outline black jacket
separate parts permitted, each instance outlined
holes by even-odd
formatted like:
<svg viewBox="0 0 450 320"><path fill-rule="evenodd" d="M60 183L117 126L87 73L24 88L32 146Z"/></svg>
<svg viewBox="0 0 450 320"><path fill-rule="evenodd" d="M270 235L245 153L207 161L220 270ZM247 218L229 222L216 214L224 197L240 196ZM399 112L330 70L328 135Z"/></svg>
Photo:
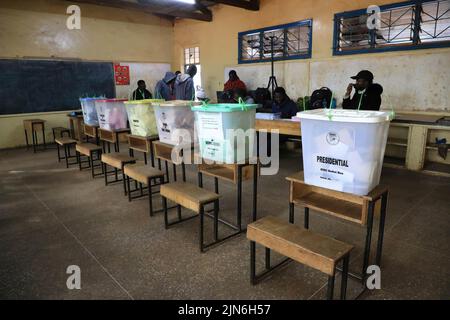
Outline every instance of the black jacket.
<svg viewBox="0 0 450 320"><path fill-rule="evenodd" d="M379 111L381 104L381 95L383 92L383 87L378 84L371 84L366 90L363 94L360 110L370 110ZM360 103L361 95L357 91L352 98L344 99L343 102L343 109L358 109L359 103Z"/></svg>
<svg viewBox="0 0 450 320"><path fill-rule="evenodd" d="M144 91L144 97L142 94L140 90L138 89L137 89L133 92L132 96L132 100L139 100L152 99L152 94L146 88Z"/></svg>

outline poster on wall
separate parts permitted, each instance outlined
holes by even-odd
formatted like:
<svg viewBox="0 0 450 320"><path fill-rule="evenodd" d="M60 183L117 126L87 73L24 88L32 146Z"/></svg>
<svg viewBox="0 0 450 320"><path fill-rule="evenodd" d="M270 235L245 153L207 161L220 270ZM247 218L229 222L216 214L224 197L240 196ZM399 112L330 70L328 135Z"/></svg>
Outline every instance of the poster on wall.
<svg viewBox="0 0 450 320"><path fill-rule="evenodd" d="M123 66L119 64L115 64L114 67L115 75L115 79L116 85L130 85L130 71L129 66Z"/></svg>

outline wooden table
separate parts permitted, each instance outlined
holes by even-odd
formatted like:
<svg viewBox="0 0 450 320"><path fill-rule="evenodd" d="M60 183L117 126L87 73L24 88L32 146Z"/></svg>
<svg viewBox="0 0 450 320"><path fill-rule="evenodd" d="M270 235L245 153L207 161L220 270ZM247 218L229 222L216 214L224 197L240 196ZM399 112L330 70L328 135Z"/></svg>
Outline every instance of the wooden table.
<svg viewBox="0 0 450 320"><path fill-rule="evenodd" d="M144 154L144 161L146 165L147 163L147 153L150 153L152 167L156 166L155 165L154 160L154 151L153 144L154 142L159 140L159 136L158 135L152 136L142 137L144 136L130 135L132 134L128 135L128 139L130 154L132 156L134 156L134 151L143 152Z"/></svg>
<svg viewBox="0 0 450 320"><path fill-rule="evenodd" d="M253 179L253 194L252 217L252 221L256 221L257 217L257 185L260 167L258 158L250 159L241 164L210 164L211 161L203 161L199 155L195 155L195 163L198 164L198 178L199 186L203 189L203 174L214 178L215 186L215 193L219 194L219 187L218 183L219 179L230 182L237 186L237 199L236 226L226 221L221 221L239 232L236 234L238 234L246 230L242 228L242 187L243 181Z"/></svg>
<svg viewBox="0 0 450 320"><path fill-rule="evenodd" d="M99 140L103 142L102 143L103 152L106 153L106 149L105 142L107 143L108 147L108 153L110 153L110 144L113 143L115 148L115 152L120 152L120 139L119 139L121 134L129 134L131 129L127 128L115 130L108 130L100 128L98 130L99 136Z"/></svg>
<svg viewBox="0 0 450 320"><path fill-rule="evenodd" d="M371 241L375 211L377 202L381 201L380 216L376 257L376 265L380 266L384 233L384 227L387 208L388 192L388 187L381 185L374 188L368 195L362 196L337 191L320 187L305 184L303 171L286 178L290 183L290 200L289 221L294 224L294 206L300 206L304 207L304 227L309 230L309 208L317 212L328 215L365 227L366 231L366 237L363 262L362 271L362 275L348 274L364 282L366 278L366 271L369 264Z"/></svg>
<svg viewBox="0 0 450 320"><path fill-rule="evenodd" d="M169 181L169 163L171 163L173 167L173 171L174 181L177 181L177 173L176 166L181 164L182 170L182 178L185 183L186 181L186 169L185 167L186 163L184 160L184 150L190 149L191 155L190 163L192 163L193 155L193 151L194 145L182 146L176 146L167 144L160 141L153 142L154 156L158 163L158 169L161 170L161 161L165 161L165 166L167 181ZM175 147L177 152L173 154ZM176 158L171 157L174 155Z"/></svg>
<svg viewBox="0 0 450 320"><path fill-rule="evenodd" d="M36 148L38 145L38 139L37 132L38 130L42 131L43 145L44 150L46 149L45 134L45 122L47 121L40 119L28 119L23 121L25 136L26 140L27 150L29 149L29 143L28 134L31 133L32 135L32 140L33 152L36 153Z"/></svg>
<svg viewBox="0 0 450 320"><path fill-rule="evenodd" d="M301 129L300 122L287 119L269 120L256 119L255 126L256 131L266 131L270 133L271 130L278 130L279 134L286 135L290 135L294 136L301 137Z"/></svg>
<svg viewBox="0 0 450 320"><path fill-rule="evenodd" d="M93 125L83 124L84 129L84 133L86 137L86 141L89 142L89 138L94 138L96 142L97 145L99 145L99 135L98 131L99 127L98 125Z"/></svg>
<svg viewBox="0 0 450 320"><path fill-rule="evenodd" d="M72 138L76 140L81 141L83 140L83 126L84 122L83 117L82 115L75 115L68 114L70 125L71 134Z"/></svg>

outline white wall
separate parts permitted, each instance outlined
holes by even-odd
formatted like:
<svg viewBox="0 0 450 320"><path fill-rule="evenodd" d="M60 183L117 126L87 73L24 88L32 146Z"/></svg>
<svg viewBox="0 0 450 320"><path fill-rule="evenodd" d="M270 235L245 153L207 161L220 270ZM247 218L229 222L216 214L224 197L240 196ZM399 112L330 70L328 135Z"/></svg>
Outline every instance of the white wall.
<svg viewBox="0 0 450 320"><path fill-rule="evenodd" d="M130 85L126 86L116 85L116 98L128 98L137 87L137 81L142 79L146 82L147 88L154 96L154 89L157 82L162 79L167 71L170 71L171 67L170 64L164 63L133 63L121 62L120 65L130 67Z"/></svg>
<svg viewBox="0 0 450 320"><path fill-rule="evenodd" d="M405 51L405 55L387 56L360 55L356 57L337 58L318 61L299 60L294 62L281 62L274 65L279 86L284 86L292 99L309 94L314 90L323 86L330 87L335 93L336 98L341 102L347 86L351 81L350 77L363 69L371 70L374 74L376 82L381 84L384 88L383 99L383 108L391 109L391 105L395 110L422 111L428 110L445 111L450 111L450 54L446 52L441 52L421 54L411 54ZM259 87L266 87L270 74L270 64L251 64L225 68L224 79L228 79L228 70L235 69L242 80L247 83L249 89L255 89Z"/></svg>

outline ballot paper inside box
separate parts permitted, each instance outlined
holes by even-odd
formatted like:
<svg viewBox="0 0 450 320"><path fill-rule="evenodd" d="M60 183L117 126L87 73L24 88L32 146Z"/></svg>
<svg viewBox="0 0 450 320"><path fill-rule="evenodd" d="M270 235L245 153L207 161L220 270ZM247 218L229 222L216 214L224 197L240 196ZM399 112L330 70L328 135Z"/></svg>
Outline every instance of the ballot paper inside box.
<svg viewBox="0 0 450 320"><path fill-rule="evenodd" d="M124 103L127 99L105 99L101 100L96 100L95 103L100 128L107 130L116 130L123 129L127 128L127 123L128 119Z"/></svg>
<svg viewBox="0 0 450 320"><path fill-rule="evenodd" d="M359 116L352 111L352 117L350 121L341 121L347 118L331 118L327 115L323 118L306 118L299 113L301 119L303 148L303 159L305 178L306 183L339 191L362 195L368 194L379 182L386 144L389 125L389 117L382 112L373 114L374 119L363 116L357 123L354 118Z"/></svg>

